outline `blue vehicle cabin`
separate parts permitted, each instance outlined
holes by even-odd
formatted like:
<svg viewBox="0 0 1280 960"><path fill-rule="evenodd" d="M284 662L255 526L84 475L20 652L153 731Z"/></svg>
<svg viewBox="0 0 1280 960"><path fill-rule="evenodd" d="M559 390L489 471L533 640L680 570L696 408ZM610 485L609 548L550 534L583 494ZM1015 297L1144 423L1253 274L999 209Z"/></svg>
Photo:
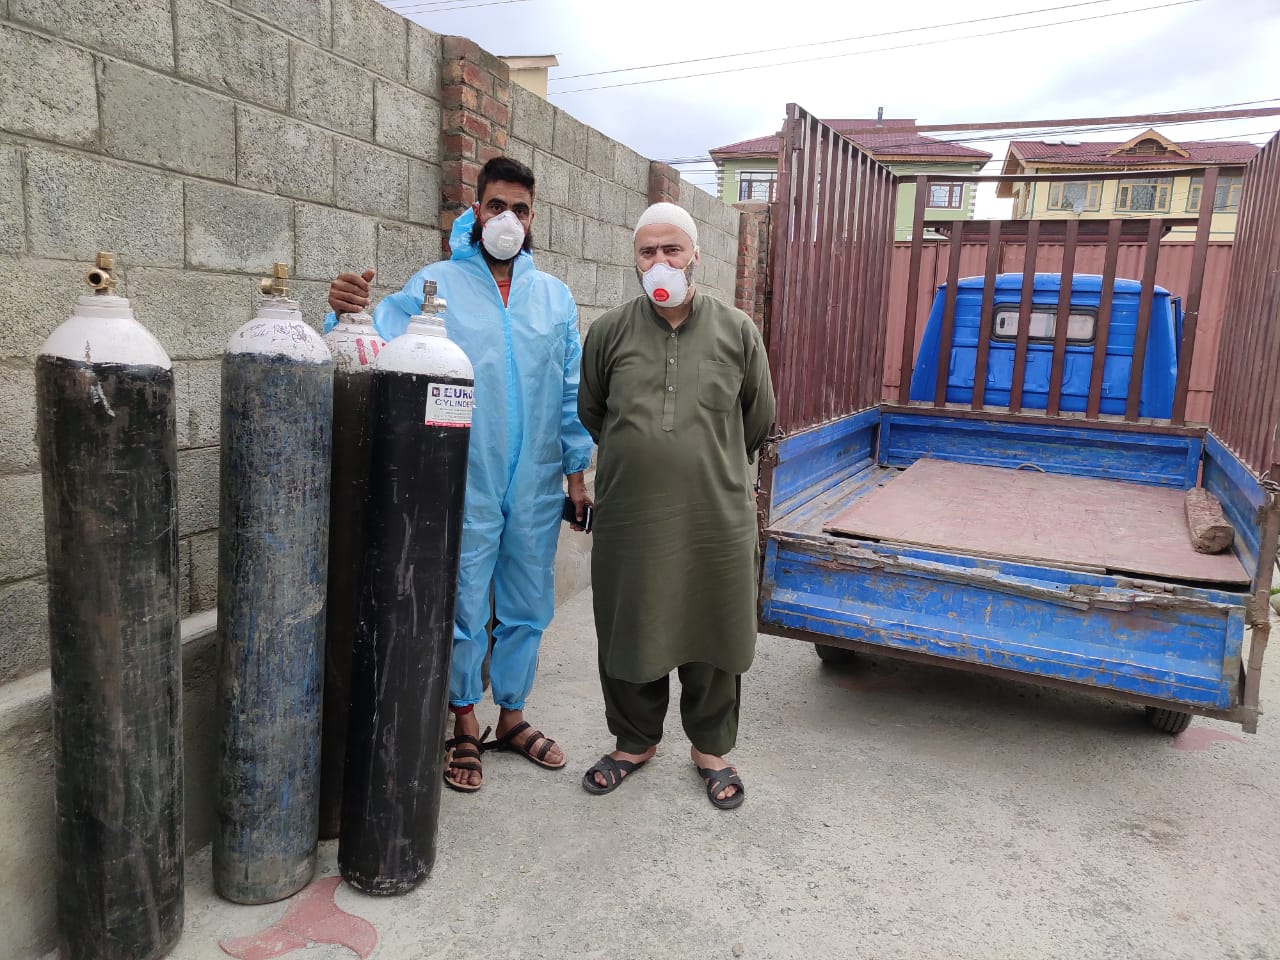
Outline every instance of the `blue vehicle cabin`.
<svg viewBox="0 0 1280 960"><path fill-rule="evenodd" d="M1182 326L1182 301L1161 286L1155 286L1139 406L1141 418L1168 418L1172 412ZM1098 323L1102 284L1101 276L1077 274L1072 278L1061 401L1063 411L1085 411L1098 336L1104 325ZM1116 278L1106 338L1100 412L1124 415L1139 316L1140 281ZM1062 276L1057 273L1037 273L1034 282L1022 406L1026 409L1046 409L1049 393L1057 310L1061 294ZM1013 379L1023 275L1006 273L996 277L990 334L985 397L986 404L1008 406ZM953 342L949 360L946 402L967 404L972 400L979 345L984 278L980 276L958 280ZM946 288L938 287L928 318L910 388L911 401L934 400Z"/></svg>

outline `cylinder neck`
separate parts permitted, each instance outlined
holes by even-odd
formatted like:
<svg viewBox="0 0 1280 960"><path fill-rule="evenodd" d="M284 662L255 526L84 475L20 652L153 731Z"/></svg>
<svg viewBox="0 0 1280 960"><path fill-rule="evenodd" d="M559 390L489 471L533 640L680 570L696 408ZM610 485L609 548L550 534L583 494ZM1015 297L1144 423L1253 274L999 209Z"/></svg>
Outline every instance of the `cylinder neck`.
<svg viewBox="0 0 1280 960"><path fill-rule="evenodd" d="M408 331L420 335L447 338L446 324L443 318L433 314L417 314L410 319Z"/></svg>
<svg viewBox="0 0 1280 960"><path fill-rule="evenodd" d="M334 329L342 329L360 331L373 325L372 317L366 313L360 312L356 313L337 314L336 323Z"/></svg>

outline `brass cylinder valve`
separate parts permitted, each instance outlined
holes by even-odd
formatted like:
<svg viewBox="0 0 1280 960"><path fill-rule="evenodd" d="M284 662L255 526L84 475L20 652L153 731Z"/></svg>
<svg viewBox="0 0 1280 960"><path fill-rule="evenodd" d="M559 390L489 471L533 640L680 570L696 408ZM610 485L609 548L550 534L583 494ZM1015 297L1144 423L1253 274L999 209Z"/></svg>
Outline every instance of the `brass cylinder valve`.
<svg viewBox="0 0 1280 960"><path fill-rule="evenodd" d="M260 279L260 289L263 295L284 297L288 292L287 280L288 276L288 265L279 261L274 264L272 277Z"/></svg>
<svg viewBox="0 0 1280 960"><path fill-rule="evenodd" d="M442 314L448 305L443 298L437 296L437 283L433 280L424 280L423 299L421 311L422 315L429 316Z"/></svg>
<svg viewBox="0 0 1280 960"><path fill-rule="evenodd" d="M96 256L95 267L86 273L86 281L94 290L96 295L113 295L117 282L112 272L114 265L114 253L101 250Z"/></svg>

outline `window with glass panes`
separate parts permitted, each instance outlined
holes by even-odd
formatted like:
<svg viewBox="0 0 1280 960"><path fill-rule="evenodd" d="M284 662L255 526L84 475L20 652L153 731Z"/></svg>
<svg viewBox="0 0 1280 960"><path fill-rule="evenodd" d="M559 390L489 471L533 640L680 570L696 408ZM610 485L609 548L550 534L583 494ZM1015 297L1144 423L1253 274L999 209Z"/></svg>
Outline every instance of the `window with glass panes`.
<svg viewBox="0 0 1280 960"><path fill-rule="evenodd" d="M1116 210L1128 212L1168 212L1172 188L1172 178L1150 178L1141 180L1120 181L1117 190Z"/></svg>
<svg viewBox="0 0 1280 960"><path fill-rule="evenodd" d="M964 184L957 182L930 182L929 187L929 195L927 204L928 208L957 209L963 207Z"/></svg>
<svg viewBox="0 0 1280 960"><path fill-rule="evenodd" d="M761 201L772 202L775 198L776 185L778 176L776 171L741 171L738 175L738 202L755 201Z"/></svg>
<svg viewBox="0 0 1280 960"><path fill-rule="evenodd" d="M1049 185L1048 210L1080 211L1100 211L1102 184L1098 180L1088 182L1056 182Z"/></svg>
<svg viewBox="0 0 1280 960"><path fill-rule="evenodd" d="M1233 211L1238 210L1243 182L1243 176L1219 177L1213 208L1216 212ZM1203 177L1197 177L1192 180L1189 190L1187 208L1188 212L1199 212L1203 189Z"/></svg>

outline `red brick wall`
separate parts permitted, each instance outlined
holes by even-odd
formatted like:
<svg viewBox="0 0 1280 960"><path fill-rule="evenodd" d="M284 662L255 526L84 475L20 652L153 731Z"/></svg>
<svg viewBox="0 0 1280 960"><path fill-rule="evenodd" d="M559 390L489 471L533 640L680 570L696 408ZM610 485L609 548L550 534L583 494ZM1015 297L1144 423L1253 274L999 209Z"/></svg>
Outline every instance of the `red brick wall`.
<svg viewBox="0 0 1280 960"><path fill-rule="evenodd" d="M650 161L649 193L649 203L667 202L679 204L680 200L680 173L674 168L658 161Z"/></svg>
<svg viewBox="0 0 1280 960"><path fill-rule="evenodd" d="M513 152L534 166L529 131L539 129L534 121L540 118L546 129L536 146L560 154L560 121L534 114L526 102L526 115L514 126L524 131L522 140L513 128L512 95L508 66L474 42L459 36L442 37L441 92L441 192L440 219L442 256L450 256L447 238L456 218L476 200L477 179L483 164L493 157ZM736 257L737 303L762 324L764 285L757 280L767 238L767 208L740 223ZM668 164L649 160L648 203L664 202L681 203L680 172ZM563 219L553 210L547 212L552 231L561 223L569 224L569 234L555 232L573 246L573 219L598 212L578 206L576 213L562 196L543 205L564 209ZM603 286L589 282L593 271L598 281L600 272L582 252L580 243L576 254L553 247L551 253L572 257L577 268L566 261L561 267L566 279L573 279L575 269L586 268L579 273L587 288ZM586 140L582 142L584 156L572 162L576 170L593 159L591 173L607 179L614 171L610 152L588 153ZM705 245L704 255L716 259L722 268L735 262L733 247L722 242ZM719 202L695 192L684 206L697 216L699 208L704 221L712 217L706 208ZM609 266L609 297L621 295L623 283L613 273L625 268ZM582 124L569 120L569 131ZM544 262L556 263L544 251ZM548 185L548 197L556 196Z"/></svg>
<svg viewBox="0 0 1280 960"><path fill-rule="evenodd" d="M442 231L442 255L449 257L448 235L455 219L476 200L477 179L484 162L507 151L511 119L510 79L508 65L464 37L444 36L442 42L442 158L440 227Z"/></svg>
<svg viewBox="0 0 1280 960"><path fill-rule="evenodd" d="M742 213L740 223L736 264L735 306L749 315L758 327L763 329L768 285L767 269L770 208L767 203L737 203L733 206Z"/></svg>

